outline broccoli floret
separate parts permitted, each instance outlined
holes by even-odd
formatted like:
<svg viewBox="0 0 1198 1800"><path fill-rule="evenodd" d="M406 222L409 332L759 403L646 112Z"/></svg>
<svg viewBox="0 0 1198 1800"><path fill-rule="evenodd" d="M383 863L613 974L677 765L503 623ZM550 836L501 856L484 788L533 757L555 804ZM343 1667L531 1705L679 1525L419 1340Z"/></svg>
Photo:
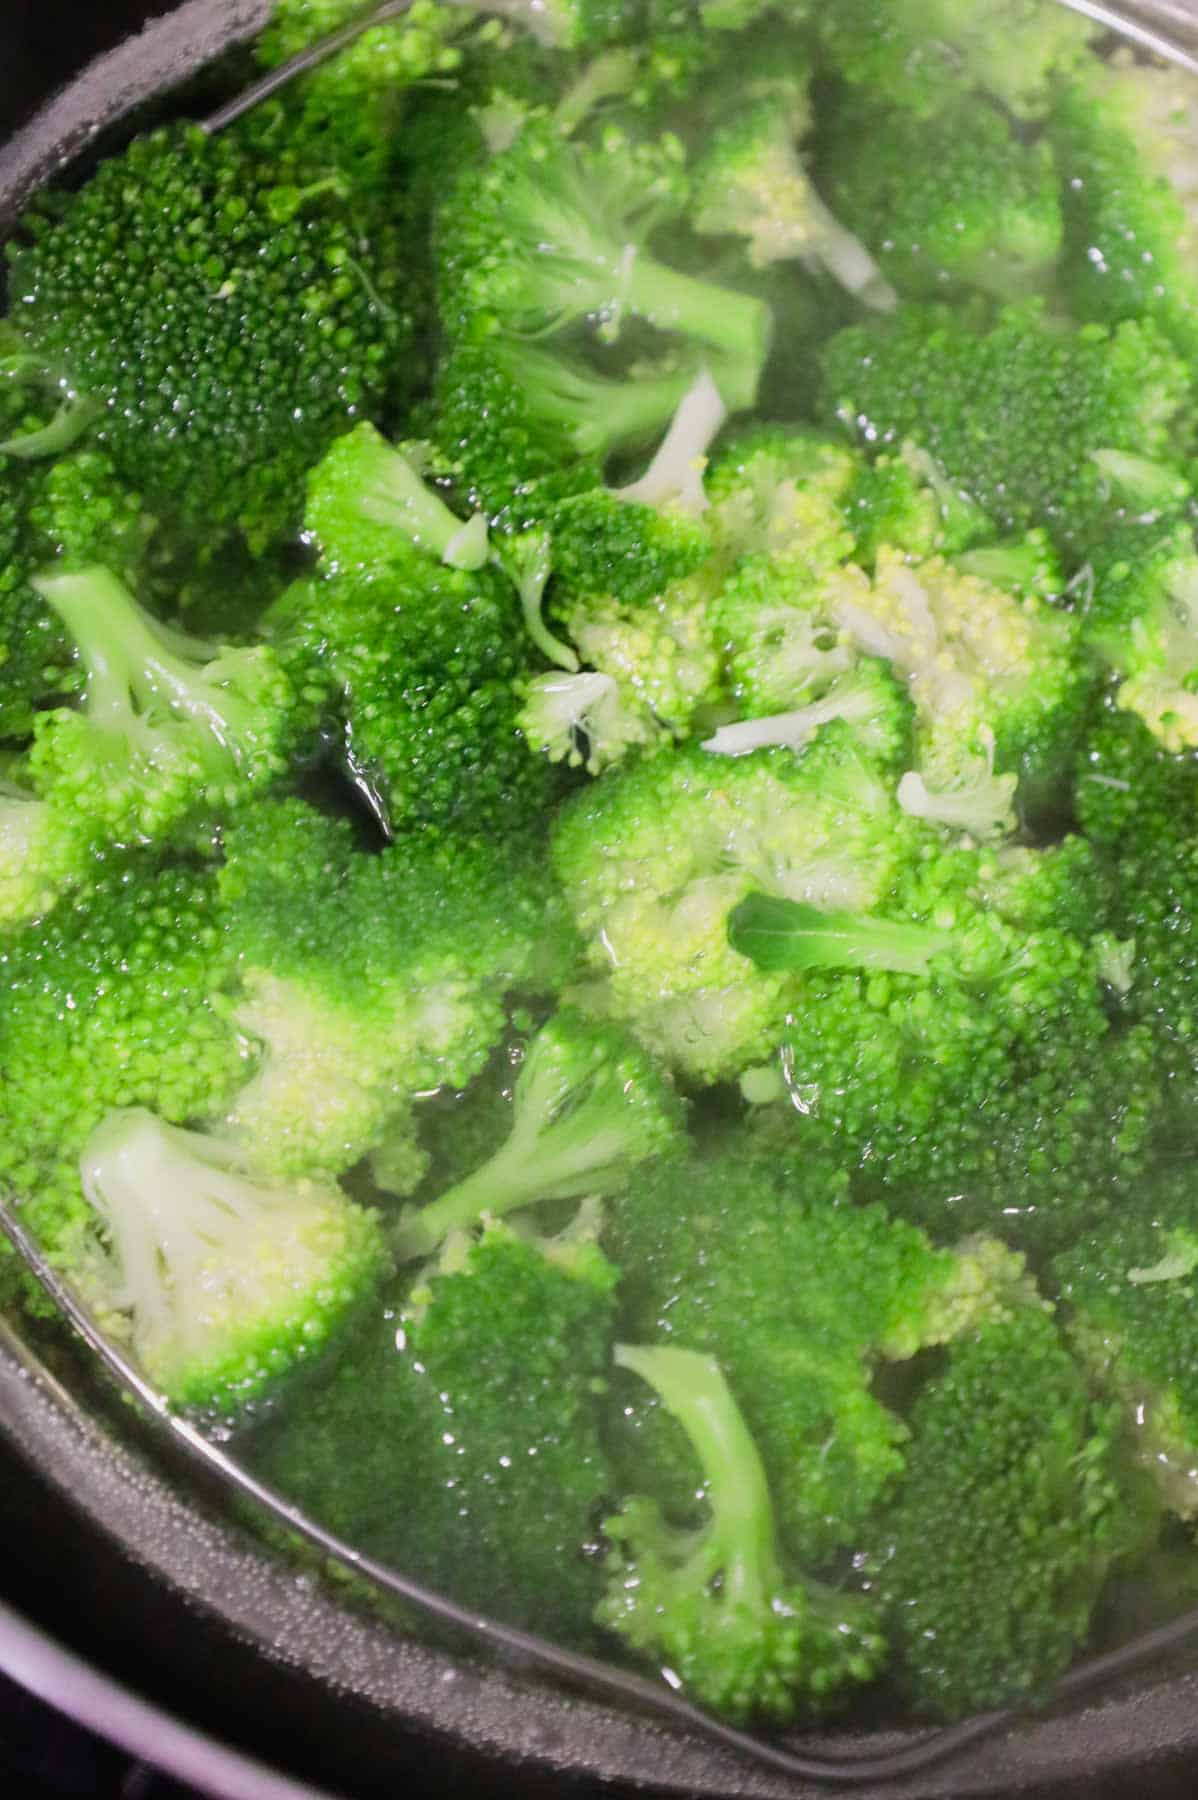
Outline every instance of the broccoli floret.
<svg viewBox="0 0 1198 1800"><path fill-rule="evenodd" d="M1028 145L1015 136L999 110L964 95L929 120L900 107L890 112L866 99L848 103L835 118L822 151L831 206L876 256L882 273L906 299L936 299L962 288L978 288L1008 301L1046 288L1061 248L1062 225L1057 176L1049 147L1043 142Z"/></svg>
<svg viewBox="0 0 1198 1800"><path fill-rule="evenodd" d="M1134 317L1152 317L1182 353L1191 359L1198 344L1198 195L1194 159L1198 141L1198 114L1188 76L1166 65L1141 62L1126 51L1108 59L1087 59L1065 90L1049 124L1061 173L1068 253L1061 273L1064 290L1080 316L1111 323Z"/></svg>
<svg viewBox="0 0 1198 1800"><path fill-rule="evenodd" d="M553 351L537 343L494 336L481 343L450 343L436 364L433 401L419 416L421 431L436 444L464 504L484 510L496 526L515 531L546 523L556 504L567 496L588 492L603 484L603 461L615 451L643 449L661 434L693 385L699 370L691 361L675 362L619 378L597 372L577 354Z"/></svg>
<svg viewBox="0 0 1198 1800"><path fill-rule="evenodd" d="M565 1640L589 1639L601 1572L591 1547L595 1510L611 1484L598 1430L601 1393L610 1365L616 1273L598 1251L586 1219L556 1239L527 1240L504 1224L491 1224L475 1244L452 1239L440 1264L424 1271L406 1301L397 1295L299 1408L270 1422L245 1448L255 1468L342 1538L470 1605Z"/></svg>
<svg viewBox="0 0 1198 1800"><path fill-rule="evenodd" d="M408 360L409 330L402 290L404 261L384 212L345 190L335 171L315 170L301 140L292 151L283 135L270 152L235 127L210 136L191 126L156 131L105 162L77 193L52 195L27 215L8 281L13 316L40 356L63 369L77 388L103 409L91 430L155 511L181 520L201 542L239 527L259 546L287 533L295 523L305 470L333 436L386 397Z"/></svg>
<svg viewBox="0 0 1198 1800"><path fill-rule="evenodd" d="M642 1162L678 1151L684 1132L684 1111L667 1078L622 1028L566 1009L558 1012L533 1039L516 1079L511 1134L491 1158L454 1187L401 1221L395 1240L397 1254L403 1261L432 1253L450 1233L468 1228L481 1216L496 1217L529 1204L601 1194L624 1185Z"/></svg>
<svg viewBox="0 0 1198 1800"><path fill-rule="evenodd" d="M842 443L801 427L777 424L751 426L721 443L706 484L716 545L725 555L786 554L815 572L837 564L849 554L853 545L841 512L860 470L860 457Z"/></svg>
<svg viewBox="0 0 1198 1800"><path fill-rule="evenodd" d="M1192 820L1198 817L1198 754L1192 751L1170 753L1139 716L1117 707L1109 695L1080 748L1075 774L1075 803L1079 822L1087 837L1107 856L1139 863L1147 870L1172 853L1189 834Z"/></svg>
<svg viewBox="0 0 1198 1800"><path fill-rule="evenodd" d="M363 34L322 65L291 84L284 98L288 136L294 148L305 147L312 169L343 171L364 187L375 187L395 174L395 128L412 85L455 75L463 59L452 41L464 24L457 11L419 0L401 16ZM362 15L358 0L282 0L254 44L255 59L270 70ZM268 146L278 128L267 118L264 139Z"/></svg>
<svg viewBox="0 0 1198 1800"><path fill-rule="evenodd" d="M1108 977L1111 946L1095 917L1081 936L1058 923L1030 925L1027 895L1015 895L1004 918L1001 890L993 902L994 854L961 850L924 856L891 901L876 910L819 905L832 921L814 928L808 905L791 914L775 900L763 931L741 934L740 925L754 913L732 914L734 939L770 972L790 955L803 964L781 1061L792 1103L836 1134L846 1159L858 1157L866 1191L883 1193L896 1210L934 1229L1000 1229L1016 1243L1048 1239L1070 1228L1080 1203L1101 1211L1114 1179L1138 1173L1165 1094L1157 1054L1140 1035L1112 1027ZM1095 886L1090 860L1080 858L1077 902L1063 912L1075 924ZM1071 870L1053 868L1047 887L1069 887ZM1033 884L1028 851L1021 883ZM879 919L904 928L892 934Z"/></svg>
<svg viewBox="0 0 1198 1800"><path fill-rule="evenodd" d="M1198 556L1191 519L1171 513L1122 523L1094 547L1085 571L1082 618L1086 642L1121 679L1116 704L1137 715L1168 752L1176 753L1198 746L1198 619Z"/></svg>
<svg viewBox="0 0 1198 1800"><path fill-rule="evenodd" d="M849 328L833 337L822 352L821 416L839 420L865 445L883 449L910 440L929 453L947 481L977 504L1004 536L1039 526L1074 561L1121 499L1118 469L1097 460L1110 451L1137 458L1139 482L1146 464L1166 464L1184 453L1174 422L1188 395L1189 372L1151 321L1136 320L1108 329L1092 324L1069 329L1030 305L1004 308L991 328L981 330L969 315L910 303L888 320Z"/></svg>
<svg viewBox="0 0 1198 1800"><path fill-rule="evenodd" d="M703 1082L737 1075L776 1046L793 994L785 979L759 971L728 945L725 921L732 908L754 888L830 905L869 906L887 891L909 847L908 829L879 768L856 747L850 727L835 720L798 755L786 750L759 751L740 757L715 756L692 744L608 773L569 800L558 816L552 839L553 860L597 973L605 975L604 1001L668 1062Z"/></svg>
<svg viewBox="0 0 1198 1800"><path fill-rule="evenodd" d="M87 1269L87 1294L109 1319L127 1314L134 1351L151 1379L177 1404L232 1412L260 1396L297 1362L319 1352L343 1323L346 1314L377 1288L388 1261L378 1216L351 1204L338 1189L300 1181L289 1188L268 1188L247 1175L235 1152L218 1140L172 1126L141 1108L109 1114L86 1143L80 1159L81 1186L110 1244L110 1255Z"/></svg>
<svg viewBox="0 0 1198 1800"><path fill-rule="evenodd" d="M963 85L983 88L1019 117L1040 118L1049 108L1057 77L1077 67L1095 30L1094 24L1050 0L927 0L838 0L837 6L818 8L816 23L822 46L832 68L843 78L925 118L940 110L946 95L958 96Z"/></svg>
<svg viewBox="0 0 1198 1800"><path fill-rule="evenodd" d="M896 296L862 242L840 223L819 194L797 148L811 128L810 69L805 50L773 32L753 47L740 46L728 77L709 105L707 126L693 162L692 224L702 236L745 238L750 264L759 268L781 261L799 261L814 272L827 271L862 304L882 311L894 306Z"/></svg>
<svg viewBox="0 0 1198 1800"><path fill-rule="evenodd" d="M56 819L59 833L70 833L85 851L110 845L163 840L235 809L284 776L303 730L306 712L273 650L259 644L248 648L204 644L159 623L140 607L115 574L93 567L37 578L36 590L63 620L87 676L82 706L39 713L28 768L36 792Z"/></svg>
<svg viewBox="0 0 1198 1800"><path fill-rule="evenodd" d="M885 1647L872 1607L861 1597L788 1576L779 1555L769 1485L756 1447L716 1360L690 1350L660 1345L616 1347L616 1363L647 1380L685 1431L702 1466L709 1517L694 1529L669 1524L654 1501L633 1496L602 1527L612 1546L607 1569L608 1588L596 1618L656 1666L669 1668L672 1682L714 1711L738 1720L760 1715L784 1721L869 1680L884 1659Z"/></svg>
<svg viewBox="0 0 1198 1800"><path fill-rule="evenodd" d="M311 477L306 519L327 560L314 578L298 581L269 613L265 625L297 687L327 688L334 696L331 711L347 769L370 792L389 831L453 819L467 828L527 832L536 827L553 793L550 764L530 756L517 728L521 702L515 684L535 667L516 589L503 570L488 563L488 536L482 516L460 521L410 463L366 424L336 444Z"/></svg>
<svg viewBox="0 0 1198 1800"><path fill-rule="evenodd" d="M6 1188L21 1197L23 1215L49 1251L67 1250L83 1213L76 1160L90 1134L112 1108L147 1107L172 1124L202 1119L223 1107L247 1074L247 1046L206 998L231 975L232 948L222 929L212 873L206 866L160 870L141 853L110 869L97 862L88 894L64 900L47 918L4 941L0 955L5 1002L0 1021L0 1078L5 1094L5 1124L0 1150L0 1175Z"/></svg>
<svg viewBox="0 0 1198 1800"><path fill-rule="evenodd" d="M593 321L601 339L615 340L625 321L639 319L689 345L702 359L709 359L725 402L733 408L752 404L768 344L769 320L765 307L752 297L697 279L662 263L645 249L645 238L666 213L678 211L682 201L676 140L639 146L614 126L591 149L529 125L510 148L460 175L441 207L439 253L441 311L449 336L478 341L495 334L518 337L559 332L574 322Z"/></svg>
<svg viewBox="0 0 1198 1800"><path fill-rule="evenodd" d="M906 678L916 711L916 760L920 782L918 795L900 793L900 801L921 816L941 820L980 838L1005 825L1016 777L1024 782L1023 805L1033 811L1041 793L1054 797L1080 740L1093 687L1079 652L1076 618L1031 594L1017 597L937 557L912 567L904 557L885 549L879 551L872 585L853 564L831 579L822 598L826 616L867 653L885 658ZM984 789L995 768L1009 777L1007 788L991 783L997 805L988 816ZM951 796L939 809L933 795Z"/></svg>
<svg viewBox="0 0 1198 1800"><path fill-rule="evenodd" d="M297 801L260 807L227 835L226 863L220 877L228 929L238 954L237 979L227 984L226 1008L248 1045L258 1046L258 1068L224 1113L221 1127L267 1175L338 1174L383 1140L397 1114L405 1119L413 1097L441 1087L460 1088L480 1070L505 1029L505 995L553 990L565 981L575 957L574 941L535 849L419 833L372 857L356 852L347 822L333 823Z"/></svg>
<svg viewBox="0 0 1198 1800"><path fill-rule="evenodd" d="M994 1239L969 1241L955 1250L936 1249L916 1227L888 1217L880 1206L854 1207L836 1145L808 1118L786 1133L740 1127L678 1162L649 1169L612 1202L605 1241L622 1270L620 1331L629 1336L665 1339L718 1357L764 1462L785 1547L804 1567L824 1568L843 1546L852 1546L902 1466L905 1429L900 1417L873 1392L877 1369L953 1338L1021 1292L1023 1260ZM612 1446L627 1480L674 1510L691 1502L704 1475L674 1421L627 1383L614 1384L610 1406Z"/></svg>
<svg viewBox="0 0 1198 1800"><path fill-rule="evenodd" d="M1138 1547L1142 1526L1136 1506L1121 1492L1116 1472L1110 1416L1091 1406L1084 1378L1047 1313L1028 1307L951 1346L946 1369L915 1399L905 1475L893 1508L876 1529L873 1564L903 1684L919 1710L950 1718L1044 1694L1084 1641L1106 1574L1119 1553Z"/></svg>
<svg viewBox="0 0 1198 1800"><path fill-rule="evenodd" d="M1139 1195L1130 1196L1115 1216L1053 1259L1052 1274L1061 1302L1067 1334L1100 1390L1119 1406L1126 1446L1134 1459L1154 1480L1165 1506L1187 1520L1198 1514L1198 1389L1195 1385L1194 1273L1198 1266L1198 1234L1195 1230L1191 1179L1186 1169L1168 1168L1149 1176Z"/></svg>

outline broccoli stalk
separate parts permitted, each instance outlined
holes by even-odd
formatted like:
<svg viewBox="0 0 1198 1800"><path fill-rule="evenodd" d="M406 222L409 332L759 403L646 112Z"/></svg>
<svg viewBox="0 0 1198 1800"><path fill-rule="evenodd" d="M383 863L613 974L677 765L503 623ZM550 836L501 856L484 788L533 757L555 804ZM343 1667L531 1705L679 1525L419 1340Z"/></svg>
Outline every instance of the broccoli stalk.
<svg viewBox="0 0 1198 1800"><path fill-rule="evenodd" d="M483 1166L426 1207L401 1219L394 1246L400 1261L430 1254L452 1232L470 1227L484 1214L493 1218L535 1202L599 1194L623 1183L639 1163L677 1148L682 1140L683 1107L669 1082L629 1035L617 1026L591 1021L572 1011L562 1009L535 1037L515 1085L513 1130L505 1143Z"/></svg>
<svg viewBox="0 0 1198 1800"><path fill-rule="evenodd" d="M275 1377L322 1346L354 1303L371 1291L387 1264L377 1217L350 1203L338 1188L301 1181L286 1189L264 1186L245 1174L234 1146L165 1124L146 1109L136 1108L108 1114L84 1148L80 1163L82 1187L111 1237L112 1256L90 1274L95 1297L109 1312L130 1314L133 1345L147 1372L174 1401L187 1405L239 1405L261 1392Z"/></svg>
<svg viewBox="0 0 1198 1800"><path fill-rule="evenodd" d="M708 449L727 419L727 408L710 371L704 368L682 399L665 436L647 471L635 482L616 491L620 499L653 508L671 504L691 513L702 513L708 505L703 480Z"/></svg>
<svg viewBox="0 0 1198 1800"><path fill-rule="evenodd" d="M702 1354L671 1346L616 1347L615 1362L647 1381L681 1425L701 1462L711 1518L697 1530L684 1531L668 1525L655 1501L634 1496L603 1528L613 1547L608 1562L608 1589L595 1616L638 1652L669 1668L696 1700L735 1720L762 1714L782 1721L873 1675L885 1651L867 1600L806 1581L790 1581L781 1566L771 1494L759 1453L716 1361Z"/></svg>
<svg viewBox="0 0 1198 1800"><path fill-rule="evenodd" d="M883 661L864 657L856 666L839 675L821 697L804 706L770 716L744 719L722 726L702 746L708 753L737 756L777 745L799 750L822 726L838 719L848 722L862 748L886 763L902 757L910 744L912 711L904 685ZM833 659L836 653L812 647L811 663L817 669L819 658Z"/></svg>

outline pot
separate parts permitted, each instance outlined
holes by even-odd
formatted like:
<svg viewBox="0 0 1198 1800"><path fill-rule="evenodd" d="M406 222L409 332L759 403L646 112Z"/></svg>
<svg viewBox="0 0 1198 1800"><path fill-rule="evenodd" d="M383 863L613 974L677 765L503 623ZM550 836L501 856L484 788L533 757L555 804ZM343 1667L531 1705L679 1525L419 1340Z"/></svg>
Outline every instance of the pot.
<svg viewBox="0 0 1198 1800"><path fill-rule="evenodd" d="M562 1794L595 1785L714 1800L813 1800L834 1790L770 1772L694 1734L551 1683L511 1663L484 1662L398 1635L311 1572L300 1572L262 1547L211 1480L202 1480L107 1392L81 1347L51 1328L0 1320L0 1427L27 1469L0 1506L25 1579L24 1605L93 1622L87 1647L110 1668L146 1684L170 1706L319 1786L352 1796L391 1794L405 1777L420 1792ZM1096 1702L1035 1719L913 1779L853 1789L864 1800L956 1800L1013 1793L1111 1800L1148 1791L1158 1800L1193 1794L1198 1766L1198 1675L1182 1670L1142 1677ZM111 141L136 107L162 103L196 72L253 36L269 16L272 0L188 0L91 65L0 152L0 227L11 221L31 194L90 146ZM125 1746L154 1759L173 1727L111 1686L101 1704L84 1668L0 1613L0 1666L70 1711L92 1694L91 1723L122 1728ZM202 1760L169 1765L219 1795L274 1792L263 1769L258 1790L238 1785L245 1774L211 1742ZM803 1739L813 1753L888 1751L909 1740L893 1729Z"/></svg>

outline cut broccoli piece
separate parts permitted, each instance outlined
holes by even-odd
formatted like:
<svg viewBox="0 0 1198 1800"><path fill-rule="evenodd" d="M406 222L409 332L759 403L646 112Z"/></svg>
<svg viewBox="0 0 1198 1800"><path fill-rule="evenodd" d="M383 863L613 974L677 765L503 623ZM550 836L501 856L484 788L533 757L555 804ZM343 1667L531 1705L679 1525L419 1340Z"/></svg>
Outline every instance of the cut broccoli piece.
<svg viewBox="0 0 1198 1800"><path fill-rule="evenodd" d="M616 1362L649 1382L686 1433L702 1465L710 1518L695 1530L669 1525L654 1501L634 1496L602 1526L613 1547L608 1562L608 1590L595 1616L642 1656L669 1669L672 1682L714 1711L738 1720L760 1715L785 1720L870 1679L884 1658L885 1644L867 1600L787 1576L778 1552L770 1491L761 1459L723 1375L713 1358L674 1346L617 1346Z"/></svg>
<svg viewBox="0 0 1198 1800"><path fill-rule="evenodd" d="M1021 118L1040 118L1049 108L1057 78L1078 66L1096 29L1090 21L1050 0L933 0L838 0L836 7L820 7L816 21L822 46L833 69L845 80L926 117L941 109L946 94L957 97L963 85L983 88Z"/></svg>
<svg viewBox="0 0 1198 1800"><path fill-rule="evenodd" d="M1009 301L1047 288L1061 248L1062 224L1056 169L1047 143L1027 144L1014 134L1000 111L965 95L929 120L900 107L888 112L869 99L847 104L835 118L822 152L831 206L877 257L881 272L906 299L936 299L962 288L977 288Z"/></svg>
<svg viewBox="0 0 1198 1800"><path fill-rule="evenodd" d="M874 1206L854 1207L835 1143L810 1118L773 1131L738 1127L679 1162L648 1169L612 1202L605 1241L622 1270L620 1332L692 1347L718 1358L765 1464L784 1545L803 1567L824 1568L843 1546L853 1546L902 1467L905 1425L873 1390L877 1368L942 1343L1013 1302L1023 1290L1022 1259L994 1239L969 1240L953 1251L936 1249L921 1231ZM618 1381L610 1399L611 1438L624 1478L674 1511L690 1505L704 1475L676 1424L636 1388Z"/></svg>
<svg viewBox="0 0 1198 1800"><path fill-rule="evenodd" d="M568 1641L593 1637L590 1620L599 1595L600 1569L591 1547L595 1512L611 1484L598 1430L601 1393L610 1366L615 1272L598 1251L587 1219L555 1239L526 1240L504 1224L489 1225L477 1243L450 1242L442 1263L423 1272L416 1290L386 1307L302 1407L271 1421L245 1448L255 1468L342 1538L467 1604Z"/></svg>
<svg viewBox="0 0 1198 1800"><path fill-rule="evenodd" d="M75 386L104 409L92 431L155 510L178 517L204 542L239 527L257 545L287 534L295 523L304 472L333 436L383 399L408 359L410 333L403 293L403 257L382 206L344 189L335 171L314 176L309 148L277 133L269 149L236 126L211 136L187 126L153 132L104 162L77 193L49 197L25 217L24 240L11 262L9 289L13 313L39 354L66 370Z"/></svg>
<svg viewBox="0 0 1198 1800"><path fill-rule="evenodd" d="M622 1028L561 1010L534 1037L516 1080L511 1134L502 1147L483 1165L429 1205L410 1213L401 1223L394 1242L401 1261L432 1253L450 1233L467 1228L482 1216L498 1216L533 1203L602 1194L626 1183L641 1162L679 1150L684 1132L684 1111L669 1081Z"/></svg>
<svg viewBox="0 0 1198 1800"><path fill-rule="evenodd" d="M298 1361L319 1352L350 1312L377 1288L388 1260L378 1216L351 1204L339 1190L302 1181L289 1188L267 1188L246 1175L235 1151L216 1139L168 1125L143 1108L109 1114L85 1145L80 1162L82 1192L99 1217L112 1246L109 1264L89 1270L89 1297L109 1316L128 1313L134 1350L146 1371L174 1403L233 1412L259 1396Z"/></svg>
<svg viewBox="0 0 1198 1800"><path fill-rule="evenodd" d="M1116 1557L1142 1544L1143 1522L1118 1484L1109 1416L1091 1407L1084 1378L1045 1312L1026 1308L1008 1320L994 1321L950 1349L948 1365L914 1402L904 1483L875 1540L876 1587L887 1613L902 1682L919 1710L950 1718L1045 1694L1084 1641L1103 1582Z"/></svg>
<svg viewBox="0 0 1198 1800"><path fill-rule="evenodd" d="M935 307L903 306L891 319L838 332L822 351L822 417L840 420L863 444L881 449L911 440L929 453L954 489L963 490L1005 536L1043 527L1061 552L1075 559L1119 501L1118 483L1095 457L1111 450L1163 465L1185 454L1175 423L1188 394L1189 372L1151 321L1130 321L1109 330L1091 323L1071 330L1030 305L1004 308L991 328L981 330L970 316Z"/></svg>

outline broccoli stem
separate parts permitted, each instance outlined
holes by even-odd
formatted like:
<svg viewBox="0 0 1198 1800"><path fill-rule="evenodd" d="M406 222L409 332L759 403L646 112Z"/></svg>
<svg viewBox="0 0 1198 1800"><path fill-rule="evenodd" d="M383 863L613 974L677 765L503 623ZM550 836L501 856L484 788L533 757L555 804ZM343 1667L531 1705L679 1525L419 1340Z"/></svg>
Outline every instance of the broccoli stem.
<svg viewBox="0 0 1198 1800"><path fill-rule="evenodd" d="M751 894L732 910L728 920L728 938L733 948L769 972L820 969L852 968L924 975L932 959L951 949L951 936L922 926L839 911L823 911L809 904L775 896Z"/></svg>
<svg viewBox="0 0 1198 1800"><path fill-rule="evenodd" d="M653 376L615 380L593 374L586 367L529 344L511 342L493 345L491 354L499 371L518 388L531 419L560 432L580 457L605 457L618 450L635 448L649 442L668 424L693 384L695 373L693 366Z"/></svg>
<svg viewBox="0 0 1198 1800"><path fill-rule="evenodd" d="M703 479L709 447L727 419L727 407L709 371L704 368L683 398L648 469L638 481L615 491L620 499L657 508L672 502L683 510L697 515L707 509L707 499Z"/></svg>
<svg viewBox="0 0 1198 1800"><path fill-rule="evenodd" d="M466 570L477 570L488 560L489 546L485 523L479 515L464 524L427 485L402 453L380 438L359 504L364 517L402 533L413 545L450 566Z"/></svg>
<svg viewBox="0 0 1198 1800"><path fill-rule="evenodd" d="M726 358L734 369L753 372L753 388L770 346L771 318L768 307L758 299L677 271L651 257L639 253L630 259L620 288L620 309L630 311L660 330L674 332L712 348ZM743 398L737 393L724 395L729 404L735 407L751 404L753 395Z"/></svg>
<svg viewBox="0 0 1198 1800"><path fill-rule="evenodd" d="M704 1560L713 1559L722 1574L722 1590L726 1603L759 1609L781 1585L775 1555L776 1530L768 1482L759 1454L721 1369L713 1358L696 1352L663 1345L641 1346L616 1345L615 1364L638 1375L652 1387L681 1426L700 1460L714 1531L701 1550Z"/></svg>

